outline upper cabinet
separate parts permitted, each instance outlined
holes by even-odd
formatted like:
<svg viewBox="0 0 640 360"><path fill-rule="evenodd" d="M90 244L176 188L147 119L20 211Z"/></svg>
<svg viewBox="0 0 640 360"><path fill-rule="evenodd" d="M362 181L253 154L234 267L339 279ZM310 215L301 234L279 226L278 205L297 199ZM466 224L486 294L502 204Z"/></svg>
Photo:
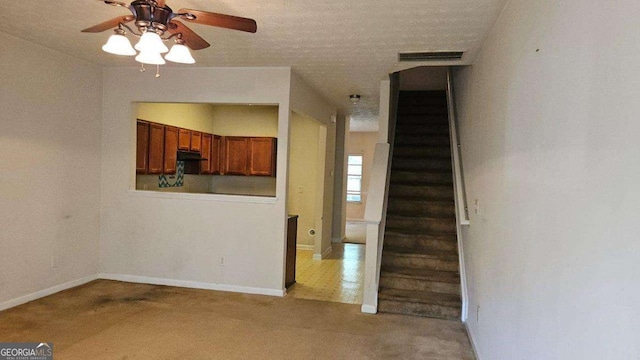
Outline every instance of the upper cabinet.
<svg viewBox="0 0 640 360"><path fill-rule="evenodd" d="M249 138L248 143L249 146L248 175L253 176L275 176L276 154L276 138Z"/></svg>
<svg viewBox="0 0 640 360"><path fill-rule="evenodd" d="M148 170L148 155L149 133L149 124L150 123L138 120L136 130L137 134L136 161L136 173L146 174Z"/></svg>
<svg viewBox="0 0 640 360"><path fill-rule="evenodd" d="M276 138L252 137L224 137L223 174L232 175L263 176L275 176L276 154Z"/></svg>
<svg viewBox="0 0 640 360"><path fill-rule="evenodd" d="M191 139L190 150L200 152L201 149L202 133L197 131L191 131Z"/></svg>
<svg viewBox="0 0 640 360"><path fill-rule="evenodd" d="M224 137L224 151L223 174L236 175L248 175L247 171L248 165L248 138L244 137Z"/></svg>
<svg viewBox="0 0 640 360"><path fill-rule="evenodd" d="M137 137L136 170L137 174L175 174L177 170L177 154L179 150L199 152L203 160L186 161L191 174L212 174L252 176L275 176L276 166L277 139L265 137L241 137L235 136L225 137L146 121L137 120Z"/></svg>
<svg viewBox="0 0 640 360"><path fill-rule="evenodd" d="M164 164L164 153L165 131L165 127L159 124L151 123L149 127L149 151L148 170L148 174L160 174L163 172Z"/></svg>
<svg viewBox="0 0 640 360"><path fill-rule="evenodd" d="M183 150L188 151L191 149L191 131L189 130L180 128L179 131L179 137L178 146L179 150Z"/></svg>
<svg viewBox="0 0 640 360"><path fill-rule="evenodd" d="M164 151L164 167L163 174L175 174L177 169L177 155L178 145L179 129L175 127L167 126L165 128Z"/></svg>
<svg viewBox="0 0 640 360"><path fill-rule="evenodd" d="M220 166L221 161L222 145L222 140L221 136L213 135L212 138L211 149L210 158L209 156L210 162L210 173L216 175L221 173L221 164Z"/></svg>
<svg viewBox="0 0 640 360"><path fill-rule="evenodd" d="M202 134L201 149L201 156L207 160L200 161L200 174L211 174L211 152L212 134Z"/></svg>

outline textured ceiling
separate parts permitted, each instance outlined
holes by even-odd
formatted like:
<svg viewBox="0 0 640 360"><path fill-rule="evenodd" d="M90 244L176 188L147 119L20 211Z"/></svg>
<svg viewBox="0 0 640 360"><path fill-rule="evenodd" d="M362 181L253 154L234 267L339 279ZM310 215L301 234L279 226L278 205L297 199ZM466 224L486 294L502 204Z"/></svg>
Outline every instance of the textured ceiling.
<svg viewBox="0 0 640 360"><path fill-rule="evenodd" d="M467 52L462 61L436 64L469 64L492 26L505 0L352 0L348 1L318 0L167 0L167 4L175 10L189 8L253 18L258 23L258 33L252 34L193 24L188 25L210 43L211 47L194 53L198 66L289 66L328 100L336 104L343 113L352 115L352 128L363 131L376 129L380 80L388 79L388 73L426 64L422 63L398 63L397 52L418 51L459 50ZM24 1L4 2L0 30L19 37L104 66L130 66L138 64L131 58L121 58L101 52L100 48L112 32L88 35L80 30L120 15L127 15L129 10L110 6L95 0L57 0L53 1ZM348 94L359 93L363 99L355 107L349 103Z"/></svg>

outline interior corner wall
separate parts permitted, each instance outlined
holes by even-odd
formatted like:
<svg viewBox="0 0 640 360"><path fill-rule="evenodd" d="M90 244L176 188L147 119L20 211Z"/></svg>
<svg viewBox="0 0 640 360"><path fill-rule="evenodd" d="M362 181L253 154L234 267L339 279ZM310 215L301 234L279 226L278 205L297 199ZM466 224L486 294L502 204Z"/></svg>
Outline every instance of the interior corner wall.
<svg viewBox="0 0 640 360"><path fill-rule="evenodd" d="M109 68L104 70L104 93L102 135L102 181L101 204L100 269L104 276L176 284L185 284L238 291L278 295L283 293L286 216L286 204L290 82L290 68L205 68L165 67L159 80L148 73L141 73L134 68ZM184 194L161 194L132 190L135 178L135 107L133 102L225 103L230 104L265 104L278 105L278 132L276 197L262 201L231 196Z"/></svg>
<svg viewBox="0 0 640 360"><path fill-rule="evenodd" d="M325 152L322 157L325 163L324 172L319 180L324 184L324 190L322 200L322 228L316 235L316 252L313 256L318 256L323 254L327 254L331 251L332 231L335 165L335 155L336 133L337 110L336 106L327 101L318 93L301 79L299 76L292 72L290 86L290 98L291 110L297 113L314 119L325 125L321 130L321 136L326 132L324 145Z"/></svg>
<svg viewBox="0 0 640 360"><path fill-rule="evenodd" d="M316 207L317 198L319 194L317 180L320 166L325 166L318 163L318 139L321 125L316 121L293 112L291 113L290 128L289 174L287 203L289 214L298 215L297 234L297 244L314 247L315 241L315 236L310 235L310 230L318 231L316 221L320 217Z"/></svg>
<svg viewBox="0 0 640 360"><path fill-rule="evenodd" d="M346 209L346 216L347 220L360 220L364 221L364 217L368 193L368 190L375 148L378 137L378 132L350 132L348 136L346 148L348 155L363 155L362 182L362 201L359 203L351 202L347 202Z"/></svg>
<svg viewBox="0 0 640 360"><path fill-rule="evenodd" d="M348 131L348 124L349 118L339 113L337 117L336 130L335 165L333 210L332 233L332 241L336 243L340 243L345 239L346 223L346 139Z"/></svg>
<svg viewBox="0 0 640 360"><path fill-rule="evenodd" d="M0 310L47 294L47 289L55 288L59 290L72 283L76 284L97 275L100 198L100 136L102 97L102 71L99 67L52 50L0 32L0 78L2 82L0 93L0 160L2 168L0 172L0 216L2 224L0 234Z"/></svg>
<svg viewBox="0 0 640 360"><path fill-rule="evenodd" d="M463 234L469 296L469 328L480 360L640 359L640 281L640 244L637 227L640 201L640 148L638 144L640 104L640 55L638 21L640 1L622 0L614 4L602 1L509 0L473 66L454 71L454 82L468 204L480 203L477 213L470 211L471 225Z"/></svg>

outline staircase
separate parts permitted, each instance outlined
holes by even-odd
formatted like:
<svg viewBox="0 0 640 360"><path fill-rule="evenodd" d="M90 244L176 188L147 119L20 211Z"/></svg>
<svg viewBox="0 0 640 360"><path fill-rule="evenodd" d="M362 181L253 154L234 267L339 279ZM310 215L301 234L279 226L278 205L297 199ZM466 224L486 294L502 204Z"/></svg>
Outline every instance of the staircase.
<svg viewBox="0 0 640 360"><path fill-rule="evenodd" d="M461 315L461 291L457 245L453 181L446 94L444 91L413 91L400 93L392 164L378 301L378 311L447 319L459 319Z"/></svg>

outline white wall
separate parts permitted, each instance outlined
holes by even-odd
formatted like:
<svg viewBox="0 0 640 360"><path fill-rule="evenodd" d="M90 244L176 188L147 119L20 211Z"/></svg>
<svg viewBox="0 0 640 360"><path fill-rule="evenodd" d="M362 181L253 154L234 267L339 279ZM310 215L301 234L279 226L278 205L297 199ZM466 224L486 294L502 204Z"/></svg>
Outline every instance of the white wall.
<svg viewBox="0 0 640 360"><path fill-rule="evenodd" d="M455 82L467 195L471 205L477 198L480 204L479 215L470 210L471 226L464 233L465 258L469 286L470 304L468 323L481 360L640 359L640 244L637 227L640 210L640 149L638 145L640 104L640 32L637 27L640 4L637 0L623 0L615 2L571 0L565 1L542 0L538 1L510 0L473 66L455 72Z"/></svg>
<svg viewBox="0 0 640 360"><path fill-rule="evenodd" d="M135 68L110 68L105 70L102 138L103 142L101 238L100 250L101 272L140 281L161 279L165 282L172 280L193 285L270 294L282 294L284 279L286 176L278 176L276 185L277 197L268 199L218 195L166 194L131 191L134 182L135 148L134 107L131 102L187 102L272 104L279 105L277 174L286 174L289 108L290 68L175 68L165 67L159 79L140 73ZM224 266L219 266L220 258L224 258Z"/></svg>
<svg viewBox="0 0 640 360"><path fill-rule="evenodd" d="M378 132L349 132L347 140L347 155L363 155L362 184L362 201L358 203L356 202L347 202L346 207L346 216L347 220L364 220L365 211L369 189L370 177L375 147L379 136ZM344 176L346 177L346 172Z"/></svg>
<svg viewBox="0 0 640 360"><path fill-rule="evenodd" d="M100 175L100 141L102 86L102 72L100 68L85 62L0 32L0 77L2 84L0 91L0 209L1 228L0 235L0 310L31 299L32 293L47 294L46 289L78 280L83 281L97 273L99 229Z"/></svg>
<svg viewBox="0 0 640 360"><path fill-rule="evenodd" d="M291 110L297 113L314 119L325 125L320 130L319 156L318 161L325 164L324 171L318 174L318 184L324 184L324 191L316 203L322 206L317 210L322 212L322 227L317 229L314 256L316 258L323 257L331 253L331 244L333 212L333 197L336 139L336 128L337 110L335 106L324 99L298 76L291 72L291 96L290 100Z"/></svg>
<svg viewBox="0 0 640 360"><path fill-rule="evenodd" d="M320 165L324 169L324 164L318 164L318 142L321 124L312 119L292 112L290 122L290 150L289 161L288 206L288 214L299 215L297 227L297 245L314 246L316 237L309 234L309 230L313 229L317 231L317 222L320 218L321 212L317 213L316 203L319 192L317 181Z"/></svg>

